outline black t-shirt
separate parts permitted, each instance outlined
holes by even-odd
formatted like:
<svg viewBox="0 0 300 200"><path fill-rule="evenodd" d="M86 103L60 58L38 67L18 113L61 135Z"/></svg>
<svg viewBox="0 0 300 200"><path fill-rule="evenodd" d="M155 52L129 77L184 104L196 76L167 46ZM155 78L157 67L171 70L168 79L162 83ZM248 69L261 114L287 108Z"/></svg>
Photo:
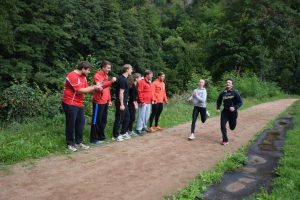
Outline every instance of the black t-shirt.
<svg viewBox="0 0 300 200"><path fill-rule="evenodd" d="M134 101L137 101L138 91L137 93L137 88L135 84L131 84L133 85L129 88L129 104L133 104Z"/></svg>
<svg viewBox="0 0 300 200"><path fill-rule="evenodd" d="M116 94L115 92L116 98L116 102L120 102L119 95L120 89L124 89L124 103L125 105L128 101L128 85L127 78L124 76L122 75L121 74L116 82Z"/></svg>

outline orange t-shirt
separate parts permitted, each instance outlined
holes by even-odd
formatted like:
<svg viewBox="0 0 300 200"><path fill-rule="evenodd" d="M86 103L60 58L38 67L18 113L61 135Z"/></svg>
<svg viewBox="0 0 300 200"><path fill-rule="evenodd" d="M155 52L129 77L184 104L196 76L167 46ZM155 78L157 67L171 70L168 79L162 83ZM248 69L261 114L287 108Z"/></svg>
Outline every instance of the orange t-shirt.
<svg viewBox="0 0 300 200"><path fill-rule="evenodd" d="M153 100L157 103L163 103L168 101L168 99L166 95L165 84L163 81L156 79L151 85L152 90L154 98Z"/></svg>

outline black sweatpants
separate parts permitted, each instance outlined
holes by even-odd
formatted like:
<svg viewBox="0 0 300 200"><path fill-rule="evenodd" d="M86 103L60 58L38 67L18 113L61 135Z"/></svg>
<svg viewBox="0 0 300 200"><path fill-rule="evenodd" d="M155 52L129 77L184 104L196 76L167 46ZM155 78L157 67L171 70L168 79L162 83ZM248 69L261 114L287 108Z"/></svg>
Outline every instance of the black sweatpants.
<svg viewBox="0 0 300 200"><path fill-rule="evenodd" d="M207 108L203 107L194 106L192 117L191 133L194 133L195 129L195 125L199 114L200 113L202 123L204 123L206 121L207 117L206 113L206 109Z"/></svg>
<svg viewBox="0 0 300 200"><path fill-rule="evenodd" d="M120 109L120 103L118 102L115 103L116 108L115 115L115 119L113 129L113 137L116 138L121 134L121 135L125 134L128 128L128 125L130 117L128 106L127 104L124 104L125 108L122 112ZM119 133L120 125L121 126L121 130Z"/></svg>
<svg viewBox="0 0 300 200"><path fill-rule="evenodd" d="M128 130L131 131L133 130L133 125L135 120L136 110L134 104L129 103L128 107L130 116L130 118L128 126Z"/></svg>
<svg viewBox="0 0 300 200"><path fill-rule="evenodd" d="M66 137L66 141L67 145L69 145L80 144L83 140L83 131L85 123L84 112L84 108L82 107L75 106L62 103L63 108L65 113L66 118L65 131ZM75 131L75 141L74 138L74 129Z"/></svg>
<svg viewBox="0 0 300 200"><path fill-rule="evenodd" d="M155 119L155 126L159 126L158 125L159 118L163 110L163 103L155 103L157 104L152 104L152 109L149 121L150 125L151 128L153 123L154 117Z"/></svg>
<svg viewBox="0 0 300 200"><path fill-rule="evenodd" d="M227 132L226 125L228 121L229 123L229 128L232 130L234 130L237 124L238 111L231 112L230 110L225 110L224 108L221 113L221 129L223 142L228 142Z"/></svg>
<svg viewBox="0 0 300 200"><path fill-rule="evenodd" d="M104 131L106 126L107 120L107 116L108 104L99 104L93 103L93 114L91 127L90 136L90 142L96 142L100 140L102 141L105 140L105 135Z"/></svg>

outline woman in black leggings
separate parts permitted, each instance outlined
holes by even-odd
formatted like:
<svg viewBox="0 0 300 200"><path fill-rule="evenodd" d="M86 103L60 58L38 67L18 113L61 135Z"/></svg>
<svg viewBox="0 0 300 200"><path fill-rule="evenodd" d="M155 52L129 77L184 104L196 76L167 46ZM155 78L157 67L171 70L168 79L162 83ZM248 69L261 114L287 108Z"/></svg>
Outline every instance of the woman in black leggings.
<svg viewBox="0 0 300 200"><path fill-rule="evenodd" d="M193 94L191 98L193 102L194 106L192 117L191 131L191 135L187 138L190 140L194 140L195 138L195 126L199 113L200 113L202 123L204 123L206 121L207 117L206 105L207 93L205 86L206 84L205 80L201 79L199 82L199 87L193 91Z"/></svg>

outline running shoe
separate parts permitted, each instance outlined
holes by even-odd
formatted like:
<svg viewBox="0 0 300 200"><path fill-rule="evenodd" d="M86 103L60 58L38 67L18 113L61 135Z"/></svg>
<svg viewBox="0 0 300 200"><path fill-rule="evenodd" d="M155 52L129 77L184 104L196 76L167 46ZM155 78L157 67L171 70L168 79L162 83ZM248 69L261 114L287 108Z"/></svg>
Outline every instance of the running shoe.
<svg viewBox="0 0 300 200"><path fill-rule="evenodd" d="M116 138L116 141L121 142L125 139L122 137L124 136L120 135Z"/></svg>
<svg viewBox="0 0 300 200"><path fill-rule="evenodd" d="M229 143L230 142L221 141L220 144L224 146L228 145Z"/></svg>
<svg viewBox="0 0 300 200"><path fill-rule="evenodd" d="M122 135L123 139L127 139L126 140L131 138L129 134L128 133L127 131L126 133Z"/></svg>
<svg viewBox="0 0 300 200"><path fill-rule="evenodd" d="M72 145L69 145L67 146L70 151L75 152L77 151L77 148L76 147Z"/></svg>
<svg viewBox="0 0 300 200"><path fill-rule="evenodd" d="M82 143L77 144L75 145L77 149L78 148L85 150L89 149L90 147Z"/></svg>
<svg viewBox="0 0 300 200"><path fill-rule="evenodd" d="M149 132L150 130L150 134L151 133L155 132L155 128L154 127L150 127Z"/></svg>
<svg viewBox="0 0 300 200"><path fill-rule="evenodd" d="M156 126L155 129L159 131L162 130L164 129L159 126Z"/></svg>
<svg viewBox="0 0 300 200"><path fill-rule="evenodd" d="M191 134L188 138L188 140L194 140L195 138L195 136L192 132Z"/></svg>

